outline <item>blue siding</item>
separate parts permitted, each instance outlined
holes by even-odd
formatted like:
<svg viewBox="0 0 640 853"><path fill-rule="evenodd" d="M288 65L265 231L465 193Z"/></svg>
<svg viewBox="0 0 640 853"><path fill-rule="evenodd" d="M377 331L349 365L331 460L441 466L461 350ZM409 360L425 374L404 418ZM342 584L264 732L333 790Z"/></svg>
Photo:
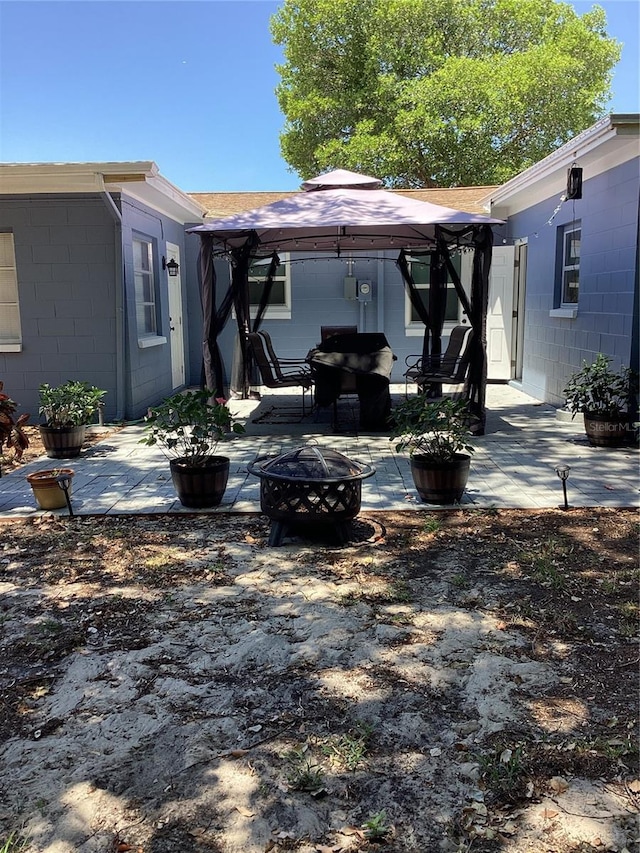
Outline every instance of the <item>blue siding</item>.
<svg viewBox="0 0 640 853"><path fill-rule="evenodd" d="M565 402L562 392L570 375L586 360L591 363L600 351L612 357L616 366L630 363L632 348L632 324L638 251L639 158L584 181L582 199L564 203L551 225L547 223L557 203L557 196L510 217L509 230L512 238L528 237L524 357L522 383L523 390L538 399L560 406ZM556 230L576 219L582 222L582 235L578 313L573 320L548 315L554 307L554 290L556 271Z"/></svg>

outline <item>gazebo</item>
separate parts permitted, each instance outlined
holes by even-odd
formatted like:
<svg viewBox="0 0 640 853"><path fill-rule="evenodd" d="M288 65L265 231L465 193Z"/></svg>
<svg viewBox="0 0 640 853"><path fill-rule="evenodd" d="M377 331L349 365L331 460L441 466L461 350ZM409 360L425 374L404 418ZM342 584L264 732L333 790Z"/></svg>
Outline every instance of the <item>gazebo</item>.
<svg viewBox="0 0 640 853"><path fill-rule="evenodd" d="M445 313L447 278L451 280L474 333L467 388L470 409L476 421L475 432L483 434L485 419L486 355L486 316L493 237L492 226L503 222L485 215L454 210L403 196L383 188L379 179L339 169L304 182L301 191L283 200L189 229L200 237L199 277L203 315L203 383L222 397L224 380L218 337L234 308L242 357L242 385L246 394L249 386L249 357L246 334L259 329L269 300L279 252L304 253L312 257L351 252L390 250L398 252L397 262L411 302L425 327L422 352L436 366L441 354L441 339ZM259 259L268 259L266 282L255 318L251 318L249 307L249 269ZM431 271L428 306L424 305L411 275L409 258L430 255ZM473 251L470 298L465 290L450 256L452 249ZM217 257L226 257L231 265L231 282L223 295L218 293L214 263Z"/></svg>

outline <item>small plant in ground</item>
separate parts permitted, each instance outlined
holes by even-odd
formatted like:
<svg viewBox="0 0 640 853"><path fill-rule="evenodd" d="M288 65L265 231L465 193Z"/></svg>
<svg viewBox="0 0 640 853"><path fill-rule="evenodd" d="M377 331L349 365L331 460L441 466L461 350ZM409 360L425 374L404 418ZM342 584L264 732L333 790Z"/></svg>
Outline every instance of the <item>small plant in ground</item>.
<svg viewBox="0 0 640 853"><path fill-rule="evenodd" d="M480 755L477 759L480 769L480 776L488 793L496 800L500 801L517 799L523 783L525 769L523 755L523 746L518 746L513 749L511 747L498 745L492 752Z"/></svg>
<svg viewBox="0 0 640 853"><path fill-rule="evenodd" d="M391 827L386 824L387 817L385 810L373 814L362 824L362 828L367 839L371 841L382 841L388 836L391 831Z"/></svg>
<svg viewBox="0 0 640 853"><path fill-rule="evenodd" d="M441 528L441 523L439 519L435 518L427 518L424 522L422 528L422 532L428 534L438 532Z"/></svg>
<svg viewBox="0 0 640 853"><path fill-rule="evenodd" d="M28 840L17 836L15 832L12 832L4 842L0 842L0 853L18 853L21 851L26 850L29 844Z"/></svg>
<svg viewBox="0 0 640 853"><path fill-rule="evenodd" d="M350 771L355 771L365 758L368 748L369 741L373 732L373 726L358 720L354 730L331 739L323 748L325 754L336 761Z"/></svg>
<svg viewBox="0 0 640 853"><path fill-rule="evenodd" d="M313 762L303 749L295 749L286 754L286 758L289 768L287 775L287 780L290 787L295 790L314 792L322 788L324 772L322 768Z"/></svg>
<svg viewBox="0 0 640 853"><path fill-rule="evenodd" d="M451 577L451 583L455 588L460 589L464 589L470 585L469 581L464 574L456 574Z"/></svg>
<svg viewBox="0 0 640 853"><path fill-rule="evenodd" d="M3 449L6 445L7 450L13 450L15 460L19 461L29 444L29 440L23 428L31 415L27 413L20 415L17 419L14 417L18 404L7 395L2 393L3 384L0 380L0 458L4 454Z"/></svg>

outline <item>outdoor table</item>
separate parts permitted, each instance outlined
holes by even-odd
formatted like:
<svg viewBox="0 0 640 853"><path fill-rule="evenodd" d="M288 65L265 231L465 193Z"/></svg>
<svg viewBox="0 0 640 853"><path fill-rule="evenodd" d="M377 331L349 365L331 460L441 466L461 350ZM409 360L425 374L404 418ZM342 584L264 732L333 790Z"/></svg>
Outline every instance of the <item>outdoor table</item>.
<svg viewBox="0 0 640 853"><path fill-rule="evenodd" d="M359 427L366 431L383 431L389 429L388 419L391 411L391 403L389 387L392 368L395 357L384 334L380 333L350 333L332 336L310 351L307 357L314 377L316 405L323 407L334 405L334 410L343 388L345 374L355 379L355 389L359 399Z"/></svg>

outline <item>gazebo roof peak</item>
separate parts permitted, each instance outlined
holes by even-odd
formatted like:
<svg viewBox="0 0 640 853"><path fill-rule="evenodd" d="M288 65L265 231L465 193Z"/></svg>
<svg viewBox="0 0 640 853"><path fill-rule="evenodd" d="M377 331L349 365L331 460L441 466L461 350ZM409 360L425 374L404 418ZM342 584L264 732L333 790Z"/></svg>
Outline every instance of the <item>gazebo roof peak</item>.
<svg viewBox="0 0 640 853"><path fill-rule="evenodd" d="M302 183L301 188L306 191L314 191L318 190L343 188L352 189L378 189L382 187L383 183L380 179L373 177L342 169L337 169L318 176Z"/></svg>

